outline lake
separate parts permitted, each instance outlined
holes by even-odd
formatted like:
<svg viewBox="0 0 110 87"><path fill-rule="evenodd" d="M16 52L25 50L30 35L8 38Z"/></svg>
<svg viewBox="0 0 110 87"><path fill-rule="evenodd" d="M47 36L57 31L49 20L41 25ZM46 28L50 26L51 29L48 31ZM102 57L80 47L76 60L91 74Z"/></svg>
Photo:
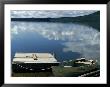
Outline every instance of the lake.
<svg viewBox="0 0 110 87"><path fill-rule="evenodd" d="M69 60L78 58L83 57L85 57L89 59L99 59L100 57L100 32L96 29L91 26L78 23L64 23L40 22L26 22L12 21L11 24L11 57L13 58L15 53L18 52L39 52L43 53L44 52L55 53L56 58L58 61Z"/></svg>

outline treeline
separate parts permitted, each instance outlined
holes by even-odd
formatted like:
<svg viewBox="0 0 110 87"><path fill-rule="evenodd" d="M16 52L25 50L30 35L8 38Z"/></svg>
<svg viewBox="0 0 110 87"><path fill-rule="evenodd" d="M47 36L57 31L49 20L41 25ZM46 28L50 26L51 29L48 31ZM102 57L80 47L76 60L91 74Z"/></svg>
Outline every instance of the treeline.
<svg viewBox="0 0 110 87"><path fill-rule="evenodd" d="M68 23L76 23L74 22L79 23L89 25L99 30L100 32L100 11L99 11L95 12L95 13L83 16L73 17L67 17L53 18L11 18L11 21L29 21L42 22L55 22Z"/></svg>

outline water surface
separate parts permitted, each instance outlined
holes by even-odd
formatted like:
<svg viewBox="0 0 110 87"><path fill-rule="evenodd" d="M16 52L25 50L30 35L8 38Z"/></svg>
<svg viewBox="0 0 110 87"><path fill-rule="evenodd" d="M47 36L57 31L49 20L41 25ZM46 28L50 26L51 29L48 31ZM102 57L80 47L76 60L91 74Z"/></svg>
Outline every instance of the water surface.
<svg viewBox="0 0 110 87"><path fill-rule="evenodd" d="M60 61L74 59L84 56L83 57L89 58L98 59L100 58L100 32L96 30L98 29L93 28L90 26L82 24L74 23L59 23L41 22L19 22L13 21L15 22L11 22L11 53L12 59L16 52L44 52L55 53L55 55L58 61Z"/></svg>

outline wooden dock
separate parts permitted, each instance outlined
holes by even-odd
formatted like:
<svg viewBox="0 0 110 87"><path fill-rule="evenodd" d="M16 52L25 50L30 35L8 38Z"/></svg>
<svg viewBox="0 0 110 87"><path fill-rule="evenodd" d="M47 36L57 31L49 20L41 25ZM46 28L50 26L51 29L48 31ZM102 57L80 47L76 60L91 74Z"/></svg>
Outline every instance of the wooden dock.
<svg viewBox="0 0 110 87"><path fill-rule="evenodd" d="M13 71L28 70L42 70L51 69L52 66L58 66L60 62L59 62L55 59L54 55L53 55L50 53L15 53L15 55L12 62L12 67Z"/></svg>

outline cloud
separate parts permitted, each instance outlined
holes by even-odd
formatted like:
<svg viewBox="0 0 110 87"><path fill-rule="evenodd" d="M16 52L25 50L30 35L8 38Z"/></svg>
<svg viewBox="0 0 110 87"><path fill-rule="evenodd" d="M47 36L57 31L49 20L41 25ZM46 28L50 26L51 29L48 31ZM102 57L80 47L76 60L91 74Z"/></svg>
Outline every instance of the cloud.
<svg viewBox="0 0 110 87"><path fill-rule="evenodd" d="M14 18L20 18L18 17L25 18L33 18L31 17L38 18L45 18L50 17L51 18L64 17L73 17L87 15L95 12L98 10L41 10L29 11L21 10L13 11L12 9L11 13L11 17Z"/></svg>
<svg viewBox="0 0 110 87"><path fill-rule="evenodd" d="M21 32L23 35L23 31L24 33L29 32L30 32L30 36L32 32L35 32L36 34L36 38L39 33L42 37L47 39L48 40L58 40L63 41L62 44L65 47L62 50L65 52L71 51L73 52L77 52L81 54L87 58L100 58L100 32L89 26L81 25L83 24L65 23L67 24L61 23L49 23L51 24L44 22L46 23L32 22L12 22L12 31L10 32L15 33L15 34L12 34L13 37L16 38L16 34L20 36Z"/></svg>

